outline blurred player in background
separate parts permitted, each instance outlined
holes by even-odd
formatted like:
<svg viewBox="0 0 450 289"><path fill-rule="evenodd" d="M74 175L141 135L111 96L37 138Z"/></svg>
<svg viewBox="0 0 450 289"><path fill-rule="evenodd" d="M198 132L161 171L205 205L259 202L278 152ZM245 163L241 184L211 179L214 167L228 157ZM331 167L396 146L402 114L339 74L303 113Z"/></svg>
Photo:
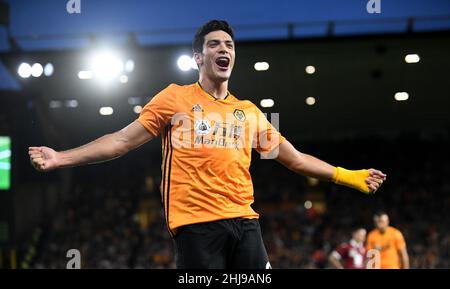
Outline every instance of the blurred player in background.
<svg viewBox="0 0 450 289"><path fill-rule="evenodd" d="M375 193L385 180L387 175L376 169L349 170L331 165L310 155L300 152L273 127L256 105L246 100L240 100L228 91L228 83L235 61L235 46L233 30L226 21L212 20L199 28L193 42L193 55L199 70L199 82L187 85L171 84L155 96L143 109L138 119L119 131L109 134L80 147L64 151L56 151L47 147L29 147L29 154L32 165L39 171L49 171L55 169L97 163L117 158L149 141L158 135L162 136L163 156L161 194L167 228L176 245L176 262L178 268L225 268L229 269L246 268L262 269L270 267L258 220L259 215L251 207L254 201L252 180L249 172L252 147L265 158L273 158L295 173L346 186L368 194Z"/></svg>
<svg viewBox="0 0 450 289"><path fill-rule="evenodd" d="M406 247L406 243L402 234L399 230L389 225L389 218L386 212L380 212L374 215L374 219L375 229L370 232L368 236L366 248L368 252L371 250L379 250L380 264L381 269L409 269L409 258Z"/></svg>
<svg viewBox="0 0 450 289"><path fill-rule="evenodd" d="M356 228L352 233L352 237L350 241L342 244L331 253L329 259L330 263L337 269L366 269L366 250L364 246L364 243L366 239L366 230L363 228Z"/></svg>

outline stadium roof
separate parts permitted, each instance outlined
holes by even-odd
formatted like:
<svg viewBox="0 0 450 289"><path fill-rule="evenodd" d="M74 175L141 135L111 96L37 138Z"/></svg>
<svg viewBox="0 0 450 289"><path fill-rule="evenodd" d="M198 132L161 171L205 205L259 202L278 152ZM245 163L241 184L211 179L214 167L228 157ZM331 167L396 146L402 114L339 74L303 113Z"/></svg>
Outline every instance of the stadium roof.
<svg viewBox="0 0 450 289"><path fill-rule="evenodd" d="M266 0L230 1L225 2L200 0L192 1L181 0L163 1L130 0L126 1L112 0L80 0L80 13L68 14L66 7L68 1L54 0L29 1L25 0L0 0L0 4L5 2L9 8L9 25L0 25L0 53L8 53L15 49L22 51L73 49L88 47L93 40L113 44L123 44L130 40L140 45L183 44L189 43L196 28L207 20L214 19L226 19L235 27L237 40L259 40L282 39L289 37L323 37L332 34L336 36L359 34L401 33L409 30L424 31L450 29L450 2L446 0L418 1L405 0L389 1L380 0L381 13L368 13L366 7L368 1L345 1L323 0L312 1ZM0 62L0 90L16 90L21 88Z"/></svg>
<svg viewBox="0 0 450 289"><path fill-rule="evenodd" d="M188 1L184 0L158 1L130 0L126 1L112 0L80 0L80 14L69 14L66 10L67 1L53 0L30 1L26 0L9 0L10 12L9 32L23 50L38 49L54 49L87 45L90 36L103 33L117 41L125 41L127 33L135 33L137 40L143 44L185 43L190 41L193 33L198 26L210 19L225 19L238 29L237 37L241 39L265 39L286 37L286 25L290 23L299 24L294 32L300 36L327 36L327 25L331 20L336 23L335 34L361 34L405 31L408 18L416 18L414 30L450 29L450 18L442 16L450 16L450 2L446 0L415 1L407 0L386 1L380 0L381 13L368 13L366 9L367 0L352 1L318 0L314 1L266 0L228 1L210 1L204 0ZM6 27L0 29L0 49L7 52L11 47L7 40Z"/></svg>

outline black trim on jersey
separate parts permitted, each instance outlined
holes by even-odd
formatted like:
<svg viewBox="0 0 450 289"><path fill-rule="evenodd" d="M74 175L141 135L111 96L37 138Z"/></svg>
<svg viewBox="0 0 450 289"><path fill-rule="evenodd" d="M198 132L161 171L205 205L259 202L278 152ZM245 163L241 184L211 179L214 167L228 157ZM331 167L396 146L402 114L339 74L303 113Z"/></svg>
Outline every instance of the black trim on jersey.
<svg viewBox="0 0 450 289"><path fill-rule="evenodd" d="M167 146L168 148L167 139L167 126L165 129L163 141L163 162L162 181L162 202L164 207L165 201L165 193L166 175L166 171L168 155L168 151Z"/></svg>
<svg viewBox="0 0 450 289"><path fill-rule="evenodd" d="M216 101L217 100L219 100L219 98L217 98L206 91L201 85L199 81L197 83L202 90L210 96ZM229 95L230 95L229 91L227 91L227 95L226 96L223 100L226 100Z"/></svg>
<svg viewBox="0 0 450 289"><path fill-rule="evenodd" d="M169 126L169 135L170 153L169 163L168 178L167 183L168 181L167 187L166 206L167 208L166 217L168 229L171 236L172 237L174 237L174 233L171 230L169 226L169 212L170 188L170 180L172 163L173 145L172 147L171 132L172 126Z"/></svg>
<svg viewBox="0 0 450 289"><path fill-rule="evenodd" d="M163 174L162 197L164 213L165 213L165 217L167 229L171 237L175 236L174 235L169 226L169 200L170 178L172 153L171 132L171 127L169 124L165 129L164 138L164 143L163 145L165 157L164 155ZM166 182L167 184L167 191L166 188ZM168 149L170 144L170 150Z"/></svg>

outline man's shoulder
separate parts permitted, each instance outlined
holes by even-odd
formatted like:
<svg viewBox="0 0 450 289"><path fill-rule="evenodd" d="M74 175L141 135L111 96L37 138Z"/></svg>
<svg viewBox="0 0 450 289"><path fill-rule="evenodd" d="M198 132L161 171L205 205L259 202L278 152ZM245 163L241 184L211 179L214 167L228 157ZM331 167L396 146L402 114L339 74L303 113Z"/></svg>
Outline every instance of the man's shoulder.
<svg viewBox="0 0 450 289"><path fill-rule="evenodd" d="M171 83L163 89L155 96L157 99L167 101L167 103L171 103L175 104L179 102L179 98L186 98L186 96L193 94L193 86L192 84L186 85L182 85L175 83Z"/></svg>
<svg viewBox="0 0 450 289"><path fill-rule="evenodd" d="M342 242L338 247L337 249L340 250L347 250L351 248L352 247L350 243L351 242Z"/></svg>
<svg viewBox="0 0 450 289"><path fill-rule="evenodd" d="M170 83L164 90L164 91L171 92L179 93L184 92L188 92L192 90L195 85L196 84L179 85L181 84L174 83Z"/></svg>
<svg viewBox="0 0 450 289"><path fill-rule="evenodd" d="M391 235L392 234L397 235L401 235L401 231L398 229L394 227L390 226L389 225L388 229Z"/></svg>
<svg viewBox="0 0 450 289"><path fill-rule="evenodd" d="M372 229L368 234L368 238L370 238L374 237L378 235L378 230L376 229Z"/></svg>
<svg viewBox="0 0 450 289"><path fill-rule="evenodd" d="M251 101L247 99L241 99L237 97L233 94L230 94L230 99L228 100L241 109L245 110L246 111L250 111L254 112L255 110L259 110L257 106Z"/></svg>

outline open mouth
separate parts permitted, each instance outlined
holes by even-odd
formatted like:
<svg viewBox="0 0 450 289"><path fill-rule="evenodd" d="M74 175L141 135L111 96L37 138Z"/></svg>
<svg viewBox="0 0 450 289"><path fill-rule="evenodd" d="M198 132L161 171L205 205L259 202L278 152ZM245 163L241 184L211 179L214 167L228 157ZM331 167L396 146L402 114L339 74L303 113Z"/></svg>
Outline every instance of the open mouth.
<svg viewBox="0 0 450 289"><path fill-rule="evenodd" d="M230 59L226 57L218 57L215 62L219 67L221 70L225 70L228 69L230 63Z"/></svg>

